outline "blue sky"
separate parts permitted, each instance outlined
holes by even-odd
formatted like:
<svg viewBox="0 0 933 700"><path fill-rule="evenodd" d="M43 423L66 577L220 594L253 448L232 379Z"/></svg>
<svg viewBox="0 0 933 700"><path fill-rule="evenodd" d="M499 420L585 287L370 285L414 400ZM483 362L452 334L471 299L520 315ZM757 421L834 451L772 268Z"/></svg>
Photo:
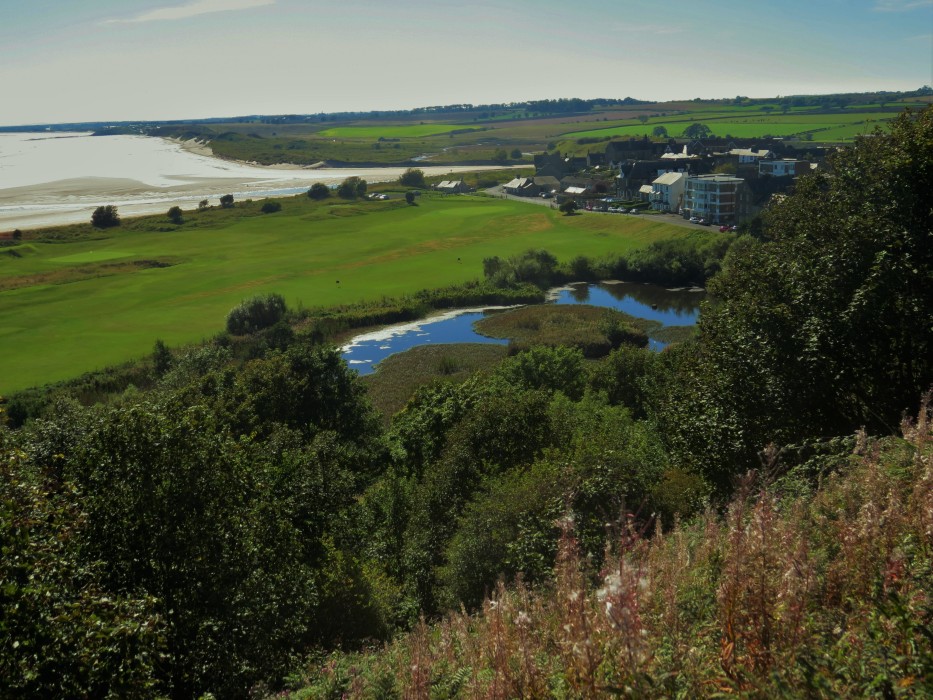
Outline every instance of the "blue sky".
<svg viewBox="0 0 933 700"><path fill-rule="evenodd" d="M481 103L557 97L634 97L653 100L775 95L873 90L907 90L933 83L933 0L559 0L465 1L461 0L356 0L352 2L308 0L0 0L0 124L133 119L153 119L401 108L462 102Z"/></svg>

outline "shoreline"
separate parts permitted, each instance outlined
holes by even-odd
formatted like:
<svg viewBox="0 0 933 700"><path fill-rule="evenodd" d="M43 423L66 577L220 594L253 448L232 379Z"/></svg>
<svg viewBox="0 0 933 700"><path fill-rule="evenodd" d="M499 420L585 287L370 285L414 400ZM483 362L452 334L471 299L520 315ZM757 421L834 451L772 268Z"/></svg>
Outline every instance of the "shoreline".
<svg viewBox="0 0 933 700"><path fill-rule="evenodd" d="M236 199L258 199L297 195L316 182L334 186L349 176L358 176L372 183L395 181L408 166L362 167L326 167L321 163L305 166L293 165L259 165L221 158L213 155L208 147L195 140L155 137L136 137L156 140L191 158L204 159L199 168L182 159L177 167L164 165L152 173L158 184L152 184L130 177L77 176L0 189L0 232L88 222L95 208L102 205L116 205L123 216L131 216L164 213L169 207L196 208L199 201L216 199L225 194L233 194ZM420 166L427 176L434 176L488 170L501 170L504 166Z"/></svg>

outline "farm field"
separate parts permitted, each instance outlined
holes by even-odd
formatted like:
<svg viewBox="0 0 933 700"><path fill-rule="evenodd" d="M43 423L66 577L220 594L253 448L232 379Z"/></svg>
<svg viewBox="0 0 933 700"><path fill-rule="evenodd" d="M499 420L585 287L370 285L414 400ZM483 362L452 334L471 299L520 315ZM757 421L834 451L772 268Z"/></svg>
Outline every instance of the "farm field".
<svg viewBox="0 0 933 700"><path fill-rule="evenodd" d="M410 207L397 199L384 202L314 203L304 197L284 199L281 213L258 215L258 203L238 205L236 220L230 210L185 213L190 221L179 227L167 226L165 217L148 217L102 233L86 227L86 234L52 242L49 235L26 239L21 246L0 248L0 344L4 349L4 370L0 376L0 394L63 379L148 354L157 338L171 346L198 341L222 330L227 312L242 299L258 293L279 292L292 308L326 306L392 297L480 278L484 257L513 255L533 247L547 249L563 261L576 255L595 256L632 249L660 239L687 235L689 230L645 218L596 216L565 217L548 208L486 197L448 197L423 195L419 206Z"/></svg>
<svg viewBox="0 0 933 700"><path fill-rule="evenodd" d="M325 123L285 124L230 123L217 126L203 134L217 156L269 164L285 162L308 165L319 162L405 164L413 161L424 163L502 162L503 150L511 163L529 161L529 154L557 149L563 152L578 153L576 140L651 136L655 127L664 126L670 137L679 138L686 127L698 121L708 126L714 135L741 138L775 137L794 138L821 143L846 142L891 120L906 107L922 107L924 102L909 98L902 101L850 103L843 109L831 102L821 105L794 105L774 100L740 104L695 101L597 107L591 111L565 114L542 114L515 109L495 111L439 114L426 122L424 113L388 120L364 119Z"/></svg>
<svg viewBox="0 0 933 700"><path fill-rule="evenodd" d="M868 133L879 125L883 125L897 115L891 112L859 112L828 114L791 112L787 114L777 114L759 111L752 113L738 114L731 112L692 113L671 118L650 118L643 124L635 120L605 128L569 132L562 135L563 138L590 138L650 135L655 128L662 125L671 137L680 137L684 129L696 122L702 123L711 129L713 135L723 137L754 138L768 135L781 137L810 135L813 141L819 142L849 140L862 133Z"/></svg>

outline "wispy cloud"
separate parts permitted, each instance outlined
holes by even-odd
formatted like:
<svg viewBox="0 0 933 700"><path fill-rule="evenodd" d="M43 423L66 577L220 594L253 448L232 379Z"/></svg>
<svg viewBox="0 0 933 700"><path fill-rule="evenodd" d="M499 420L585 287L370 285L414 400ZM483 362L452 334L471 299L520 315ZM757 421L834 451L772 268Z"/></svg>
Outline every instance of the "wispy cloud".
<svg viewBox="0 0 933 700"><path fill-rule="evenodd" d="M156 9L131 18L106 20L105 24L141 23L155 21L169 21L186 19L202 15L222 12L246 10L274 4L277 0L195 0L187 4Z"/></svg>
<svg viewBox="0 0 933 700"><path fill-rule="evenodd" d="M889 12L896 12L905 11L923 8L933 8L933 0L876 0L874 8L876 11Z"/></svg>

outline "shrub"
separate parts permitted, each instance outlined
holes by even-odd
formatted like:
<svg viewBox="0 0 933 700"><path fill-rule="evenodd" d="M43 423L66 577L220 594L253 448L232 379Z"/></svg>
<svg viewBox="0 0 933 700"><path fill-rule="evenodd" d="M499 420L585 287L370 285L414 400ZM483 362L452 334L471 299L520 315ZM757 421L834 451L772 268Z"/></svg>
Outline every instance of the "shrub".
<svg viewBox="0 0 933 700"><path fill-rule="evenodd" d="M167 211L167 216L172 223L179 225L184 222L182 210L179 206L173 206Z"/></svg>
<svg viewBox="0 0 933 700"><path fill-rule="evenodd" d="M91 224L96 227L101 228L106 228L120 225L120 219L117 211L117 207L113 205L104 205L96 208L91 217Z"/></svg>
<svg viewBox="0 0 933 700"><path fill-rule="evenodd" d="M413 168L409 168L399 177L399 183L402 185L412 187L425 187L424 173L421 169Z"/></svg>
<svg viewBox="0 0 933 700"><path fill-rule="evenodd" d="M261 208L261 212L265 214L271 213L275 213L281 211L282 207L281 203L276 201L268 201L263 204Z"/></svg>
<svg viewBox="0 0 933 700"><path fill-rule="evenodd" d="M322 200L330 197L331 192L328 186L322 183L314 183L307 192L308 197L314 200Z"/></svg>
<svg viewBox="0 0 933 700"><path fill-rule="evenodd" d="M235 335L241 335L254 332L273 325L282 319L286 311L286 306L283 296L274 294L256 296L242 302L231 310L227 316L226 327L228 332Z"/></svg>
<svg viewBox="0 0 933 700"><path fill-rule="evenodd" d="M227 194L220 197L220 203L223 208L232 208L234 205L234 198L232 194Z"/></svg>

